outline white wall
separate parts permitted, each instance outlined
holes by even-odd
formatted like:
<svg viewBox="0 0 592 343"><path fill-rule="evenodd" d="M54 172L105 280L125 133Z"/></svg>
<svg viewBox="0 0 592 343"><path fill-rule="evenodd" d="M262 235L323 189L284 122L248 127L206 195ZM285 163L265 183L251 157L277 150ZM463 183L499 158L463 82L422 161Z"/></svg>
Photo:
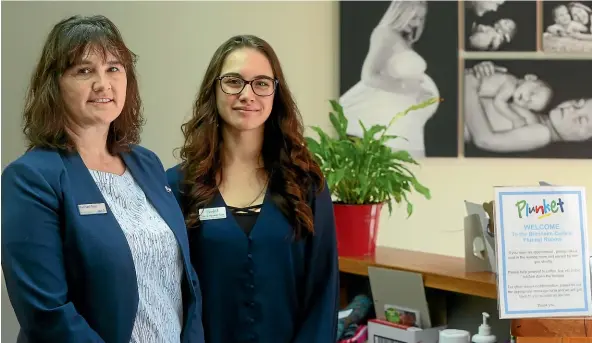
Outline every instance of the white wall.
<svg viewBox="0 0 592 343"><path fill-rule="evenodd" d="M138 68L147 124L143 132L143 145L155 151L167 168L176 162L171 152L182 143L180 126L190 112L193 99L211 55L219 44L232 35L242 33L256 34L269 41L280 57L289 83L301 109L306 125L319 125L328 129L328 99L338 96L338 2L311 2L201 2L2 2L2 168L21 154L25 148L20 132L22 102L26 86L44 40L53 24L64 17L75 14L105 14L118 25L130 47L140 56ZM463 200L484 201L492 198L492 185L525 185L544 180L557 184L592 186L592 161L524 160L426 159L418 171L418 178L432 190L433 198L430 202L413 196L416 207L414 216L406 221L403 209L389 218L383 213L378 244L456 256L464 256L462 222L464 213ZM9 321L11 309L3 291L2 296L2 340L14 342L17 328L14 321ZM249 12L258 14L250 17Z"/></svg>

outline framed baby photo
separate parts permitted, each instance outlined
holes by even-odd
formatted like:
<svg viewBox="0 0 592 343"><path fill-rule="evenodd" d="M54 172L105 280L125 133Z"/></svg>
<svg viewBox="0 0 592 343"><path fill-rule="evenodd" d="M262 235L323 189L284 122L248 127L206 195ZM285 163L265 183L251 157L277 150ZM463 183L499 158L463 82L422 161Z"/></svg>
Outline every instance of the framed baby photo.
<svg viewBox="0 0 592 343"><path fill-rule="evenodd" d="M512 52L533 52L537 50L537 1L501 1L490 0L486 1L460 1L464 20L464 28L463 32L464 38L464 51L477 52L491 51Z"/></svg>
<svg viewBox="0 0 592 343"><path fill-rule="evenodd" d="M562 158L585 159L592 159L592 90L589 86L592 75L590 60L574 59L539 59L507 59L465 60L464 65L463 102L462 119L464 127L464 156L469 157L494 157L543 158L558 159Z"/></svg>
<svg viewBox="0 0 592 343"><path fill-rule="evenodd" d="M542 7L541 34L541 46L543 51L549 53L579 53L588 55L592 54L592 1L541 1L540 6Z"/></svg>

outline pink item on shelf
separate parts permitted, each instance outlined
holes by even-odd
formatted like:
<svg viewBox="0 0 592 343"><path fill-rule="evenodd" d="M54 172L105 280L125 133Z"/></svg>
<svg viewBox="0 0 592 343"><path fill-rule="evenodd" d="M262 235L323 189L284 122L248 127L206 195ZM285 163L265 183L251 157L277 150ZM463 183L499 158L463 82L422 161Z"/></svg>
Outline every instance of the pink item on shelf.
<svg viewBox="0 0 592 343"><path fill-rule="evenodd" d="M365 343L368 337L368 327L365 325L360 325L356 331L353 337L345 339L340 340L339 343Z"/></svg>

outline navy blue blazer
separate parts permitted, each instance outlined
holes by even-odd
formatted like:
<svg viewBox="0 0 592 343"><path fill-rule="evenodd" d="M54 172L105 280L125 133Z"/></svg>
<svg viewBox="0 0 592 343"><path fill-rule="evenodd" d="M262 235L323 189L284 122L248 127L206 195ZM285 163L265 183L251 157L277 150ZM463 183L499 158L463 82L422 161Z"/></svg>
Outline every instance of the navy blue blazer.
<svg viewBox="0 0 592 343"><path fill-rule="evenodd" d="M203 321L206 343L323 343L336 342L338 307L338 262L333 207L328 186L317 197L312 194L310 203L313 210L315 235L309 235L306 240L293 241L293 228L281 211L272 201L268 191L256 222L250 234L246 235L230 212L226 212L226 205L219 192L208 208L222 208L226 218L203 220L198 232L189 232L192 261L200 280L203 299ZM181 172L179 166L167 170L169 183L182 208L186 207L180 190Z"/></svg>
<svg viewBox="0 0 592 343"><path fill-rule="evenodd" d="M1 176L2 198L1 238L2 250L2 266L9 296L21 328L17 342L86 343L94 342L129 343L138 305L138 289L133 260L126 238L87 168L78 153L59 152L54 150L35 149L26 153L7 167ZM181 342L204 343L201 320L201 298L197 276L190 262L188 240L183 217L178 204L168 186L163 166L155 153L135 145L130 152L121 154L128 169L154 206L174 233L179 244L184 262L185 275L183 282L184 321ZM80 215L78 205L105 203L107 214Z"/></svg>

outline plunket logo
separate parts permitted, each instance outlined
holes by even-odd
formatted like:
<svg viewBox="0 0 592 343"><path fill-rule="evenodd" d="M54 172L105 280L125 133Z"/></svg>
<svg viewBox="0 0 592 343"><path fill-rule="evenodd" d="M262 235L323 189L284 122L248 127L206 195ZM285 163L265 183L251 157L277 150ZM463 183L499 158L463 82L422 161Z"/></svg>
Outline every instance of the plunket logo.
<svg viewBox="0 0 592 343"><path fill-rule="evenodd" d="M564 202L560 197L556 200L551 200L543 199L542 204L538 205L532 205L527 203L526 200L521 200L517 201L515 205L517 209L519 218L522 219L531 216L538 216L538 219L540 219L551 216L552 214L565 212Z"/></svg>

